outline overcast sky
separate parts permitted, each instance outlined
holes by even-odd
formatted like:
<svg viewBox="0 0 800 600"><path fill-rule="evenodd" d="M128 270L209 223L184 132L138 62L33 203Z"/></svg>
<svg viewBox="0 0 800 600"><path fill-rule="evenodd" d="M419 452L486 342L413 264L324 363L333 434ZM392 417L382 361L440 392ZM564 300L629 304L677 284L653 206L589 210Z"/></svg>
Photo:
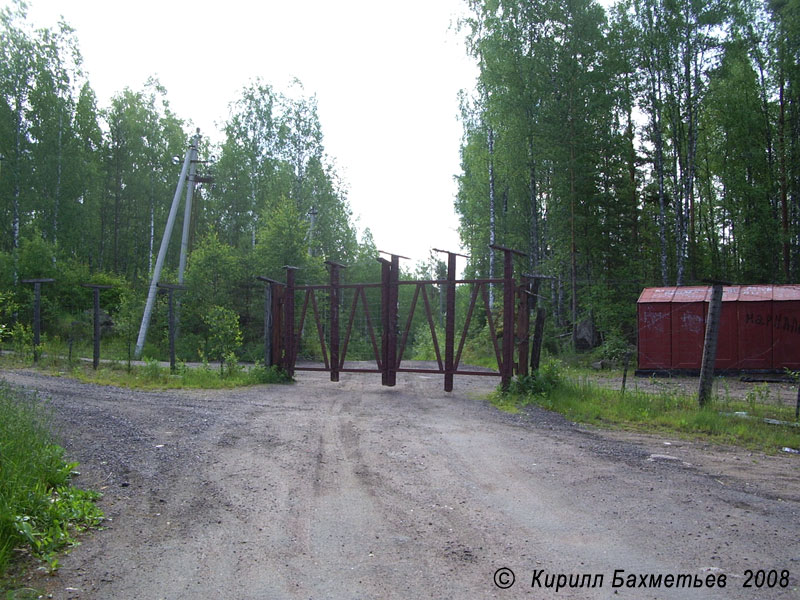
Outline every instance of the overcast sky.
<svg viewBox="0 0 800 600"><path fill-rule="evenodd" d="M430 247L458 250L457 220L453 208L462 129L458 117L458 91L472 88L477 72L454 25L463 10L464 0L310 0L197 2L140 0L131 3L112 0L31 0L29 17L38 26L54 26L60 14L76 31L88 77L104 107L112 95L127 86L137 91L152 74L165 86L174 112L216 140L229 106L243 86L258 76L279 90L287 90L294 77L303 83L305 94L317 97L325 145L349 191L347 195L359 229L371 228L378 248L417 259L426 259Z"/></svg>

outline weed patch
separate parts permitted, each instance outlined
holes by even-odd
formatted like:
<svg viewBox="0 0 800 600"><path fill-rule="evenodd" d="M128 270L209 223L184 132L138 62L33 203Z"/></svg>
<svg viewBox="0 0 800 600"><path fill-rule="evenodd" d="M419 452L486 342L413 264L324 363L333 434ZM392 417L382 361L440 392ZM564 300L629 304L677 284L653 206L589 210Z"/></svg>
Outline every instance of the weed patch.
<svg viewBox="0 0 800 600"><path fill-rule="evenodd" d="M4 576L10 564L17 558L32 556L45 562L52 571L58 568L57 552L76 543L75 534L86 528L99 524L103 516L95 501L100 494L75 488L70 483L70 475L78 464L66 461L63 448L52 442L45 409L35 396L23 392L0 380L0 577Z"/></svg>
<svg viewBox="0 0 800 600"><path fill-rule="evenodd" d="M700 408L695 398L673 393L648 393L636 390L626 392L600 387L585 380L576 380L561 376L556 370L549 372L541 370L531 376L513 381L507 393L495 393L491 400L499 409L515 411L522 406L533 404L559 413L573 421L607 427L674 434L716 442L742 446L767 452L776 452L783 447L800 448L800 427L793 426L794 414L792 407L765 401L763 389L756 389L753 396L740 401L734 401L728 396L713 399L708 406Z"/></svg>
<svg viewBox="0 0 800 600"><path fill-rule="evenodd" d="M140 389L221 389L252 385L286 383L292 381L284 371L274 366L266 367L258 363L247 369L231 360L222 371L206 364L195 368L191 368L182 363L177 364L175 373L171 373L169 367L161 366L157 361L149 360L143 365L133 365L130 369L116 364L109 364L95 370L86 365L79 365L73 368L71 375L80 381L104 385L110 385Z"/></svg>

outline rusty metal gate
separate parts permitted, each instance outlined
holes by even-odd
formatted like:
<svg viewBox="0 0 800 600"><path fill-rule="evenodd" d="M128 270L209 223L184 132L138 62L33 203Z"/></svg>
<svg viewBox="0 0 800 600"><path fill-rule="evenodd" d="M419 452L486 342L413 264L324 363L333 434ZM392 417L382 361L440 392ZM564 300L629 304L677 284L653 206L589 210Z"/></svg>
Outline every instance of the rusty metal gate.
<svg viewBox="0 0 800 600"><path fill-rule="evenodd" d="M257 277L266 283L264 320L265 362L283 368L292 377L295 371L329 371L331 381L339 381L339 373L381 373L382 385L395 386L398 372L440 374L444 376L444 391L452 391L454 375L499 376L505 389L515 373L525 375L528 371L528 354L530 298L535 295L527 283L518 285L514 279L513 256L525 254L509 248L492 246L504 254L503 278L458 280L456 273L456 253L437 250L448 255L446 280L400 281L399 255L388 255L390 259L378 258L382 266L381 283L341 284L341 271L345 266L327 260L330 278L326 285L295 285L296 267L286 267L286 282ZM479 300L485 311L498 370L479 370L461 367L461 359L470 325ZM404 367L403 360L414 316L420 304L430 331L436 359L436 367ZM366 338L370 357L367 365L346 363L348 348L354 337L354 320L359 307L363 313L362 334ZM315 328L323 365L297 364L302 332L306 326ZM430 298L426 286L444 286L445 293L444 353L436 330ZM460 337L456 339L456 285L472 285L471 295ZM503 300L499 335L489 305L489 285L502 286ZM413 297L401 330L399 304L400 286L414 286ZM378 315L369 309L368 293L380 293ZM327 308L327 318L322 317L321 303Z"/></svg>

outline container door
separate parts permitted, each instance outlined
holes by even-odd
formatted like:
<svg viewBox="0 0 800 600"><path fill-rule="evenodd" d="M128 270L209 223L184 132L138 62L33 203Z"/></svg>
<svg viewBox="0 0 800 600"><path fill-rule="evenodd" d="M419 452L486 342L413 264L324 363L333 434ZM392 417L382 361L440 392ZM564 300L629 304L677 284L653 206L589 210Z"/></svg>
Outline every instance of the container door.
<svg viewBox="0 0 800 600"><path fill-rule="evenodd" d="M739 342L739 365L740 369L767 370L772 368L773 327L772 300L772 286L743 286L740 293L737 311Z"/></svg>
<svg viewBox="0 0 800 600"><path fill-rule="evenodd" d="M701 366L705 332L705 321L706 309L705 298L709 287L702 287L681 287L677 289L671 303L672 317L671 321L672 329L672 367L676 369L699 370Z"/></svg>
<svg viewBox="0 0 800 600"><path fill-rule="evenodd" d="M675 290L674 286L664 288L646 288L641 294L638 305L638 369L671 369L671 315L670 302Z"/></svg>
<svg viewBox="0 0 800 600"><path fill-rule="evenodd" d="M786 286L775 286L773 290L773 368L781 370L787 368L793 370L800 370L800 286L784 285Z"/></svg>
<svg viewBox="0 0 800 600"><path fill-rule="evenodd" d="M737 303L739 295L739 286L731 286L723 288L723 296L715 365L715 369L737 369L739 360L738 335ZM711 289L707 297L710 301Z"/></svg>

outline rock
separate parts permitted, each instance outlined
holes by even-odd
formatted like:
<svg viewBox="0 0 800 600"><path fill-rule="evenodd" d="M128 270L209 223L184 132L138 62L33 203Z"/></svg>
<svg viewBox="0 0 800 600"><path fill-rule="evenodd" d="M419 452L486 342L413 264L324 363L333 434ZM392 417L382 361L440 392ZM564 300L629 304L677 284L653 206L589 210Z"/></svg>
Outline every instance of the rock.
<svg viewBox="0 0 800 600"><path fill-rule="evenodd" d="M590 350L598 346L600 341L600 337L592 318L588 317L577 324L576 333L576 350L581 351Z"/></svg>
<svg viewBox="0 0 800 600"><path fill-rule="evenodd" d="M647 460L650 461L662 460L667 461L676 461L681 460L674 456L663 454L651 454Z"/></svg>

